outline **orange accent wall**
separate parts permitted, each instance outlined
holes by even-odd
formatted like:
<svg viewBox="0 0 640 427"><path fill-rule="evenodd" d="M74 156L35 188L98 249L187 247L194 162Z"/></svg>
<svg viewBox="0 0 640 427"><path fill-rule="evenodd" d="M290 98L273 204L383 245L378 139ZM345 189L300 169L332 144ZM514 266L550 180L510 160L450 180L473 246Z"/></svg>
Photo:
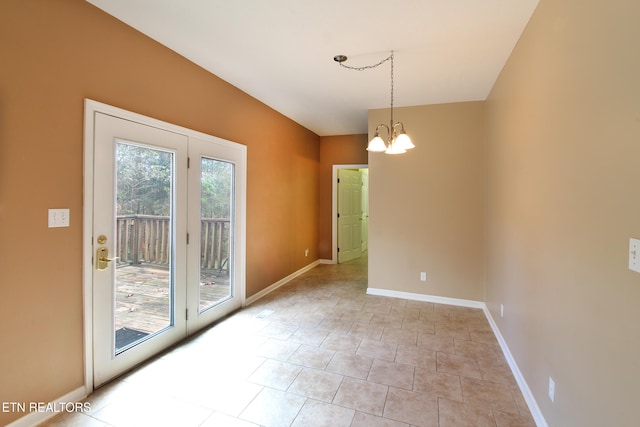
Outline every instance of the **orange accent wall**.
<svg viewBox="0 0 640 427"><path fill-rule="evenodd" d="M88 98L247 145L248 149L247 252L247 297L252 295L317 259L320 137L281 114L84 1L7 0L0 3L0 205L0 402L51 401L83 385L82 241L83 171L83 101ZM70 228L47 228L47 208L70 208ZM24 415L0 412L0 426ZM310 249L309 257L303 256L306 248Z"/></svg>
<svg viewBox="0 0 640 427"><path fill-rule="evenodd" d="M332 179L333 165L348 164L368 164L368 153L366 149L368 141L366 133L361 135L350 135L321 137L320 152L319 179L319 223L318 258L323 259L332 259Z"/></svg>

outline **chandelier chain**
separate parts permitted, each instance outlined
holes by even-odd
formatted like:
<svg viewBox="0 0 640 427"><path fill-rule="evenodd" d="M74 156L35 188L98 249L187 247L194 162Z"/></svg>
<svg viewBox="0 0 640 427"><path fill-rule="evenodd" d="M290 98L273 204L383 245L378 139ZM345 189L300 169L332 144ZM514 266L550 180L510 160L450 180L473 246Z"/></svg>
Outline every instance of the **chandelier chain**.
<svg viewBox="0 0 640 427"><path fill-rule="evenodd" d="M343 64L348 58L344 55L336 55L333 59L342 67L353 70L360 71L375 68L391 60L390 67L390 119L389 126L383 123L376 126L374 136L367 146L367 150L371 152L384 152L388 154L401 154L415 147L412 141L406 133L402 122L394 122L394 53L393 49L390 55L377 63L372 65L357 67L347 66ZM380 128L386 128L387 132L387 143L384 142L379 133Z"/></svg>
<svg viewBox="0 0 640 427"><path fill-rule="evenodd" d="M338 62L340 66L349 69L359 71L363 71L369 69L375 68L383 64L388 61L391 61L391 77L390 100L390 111L391 115L390 128L393 127L393 116L394 94L394 51L391 51L391 54L377 63L376 64L358 67L354 67L346 65L343 63L347 56L341 58L337 57L333 59Z"/></svg>
<svg viewBox="0 0 640 427"><path fill-rule="evenodd" d="M390 129L393 128L393 117L394 95L394 60L393 62L394 53L392 50L389 58L391 59L391 79L390 100Z"/></svg>
<svg viewBox="0 0 640 427"><path fill-rule="evenodd" d="M392 60L393 55L393 51L390 56L386 58L375 64L366 66L356 67L345 65L342 61L338 62L340 66L349 69L359 71L363 71L369 69L375 68L381 65L390 60Z"/></svg>

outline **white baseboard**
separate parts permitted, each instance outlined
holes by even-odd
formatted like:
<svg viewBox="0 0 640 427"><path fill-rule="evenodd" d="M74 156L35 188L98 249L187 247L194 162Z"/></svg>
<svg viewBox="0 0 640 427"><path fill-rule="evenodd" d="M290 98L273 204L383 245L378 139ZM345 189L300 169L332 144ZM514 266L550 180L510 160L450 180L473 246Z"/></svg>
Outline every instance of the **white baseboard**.
<svg viewBox="0 0 640 427"><path fill-rule="evenodd" d="M244 306L247 306L251 304L270 293L299 276L315 267L321 263L321 260L317 260L295 272L289 275L282 279L250 297L245 300Z"/></svg>
<svg viewBox="0 0 640 427"><path fill-rule="evenodd" d="M473 308L480 308L482 309L486 307L484 303L478 301L445 297L430 295L405 292L373 288L367 288L367 294L374 295L398 298L444 304L461 306Z"/></svg>
<svg viewBox="0 0 640 427"><path fill-rule="evenodd" d="M23 402L28 413L24 416L7 425L7 427L29 427L38 425L62 412L40 411L28 412L31 402ZM87 397L86 387L82 386L59 398L52 402L43 403L35 402L37 404L44 407L49 406L55 408L64 407L66 403L73 403L78 402Z"/></svg>
<svg viewBox="0 0 640 427"><path fill-rule="evenodd" d="M320 259L318 260L319 264L336 264L336 262L334 260L330 259Z"/></svg>
<svg viewBox="0 0 640 427"><path fill-rule="evenodd" d="M518 366L509 348L485 303L483 310L498 341L504 355L508 363L515 378L537 426L538 427L549 427L531 391Z"/></svg>
<svg viewBox="0 0 640 427"><path fill-rule="evenodd" d="M478 301L452 298L421 294L372 288L367 288L367 294L429 302L482 309L497 339L500 346L533 417L537 427L549 427L545 420L539 407L511 352L485 303Z"/></svg>

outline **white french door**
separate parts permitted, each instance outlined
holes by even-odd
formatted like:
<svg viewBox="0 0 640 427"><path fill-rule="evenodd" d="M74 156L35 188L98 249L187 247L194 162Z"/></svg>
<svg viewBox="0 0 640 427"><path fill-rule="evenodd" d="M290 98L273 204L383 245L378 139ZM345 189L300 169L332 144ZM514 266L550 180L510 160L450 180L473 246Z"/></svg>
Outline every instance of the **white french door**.
<svg viewBox="0 0 640 427"><path fill-rule="evenodd" d="M189 143L189 213L188 230L189 242L187 252L187 281L190 285L187 295L188 299L188 332L193 332L228 314L242 305L244 301L244 236L243 228L239 224L244 216L244 211L240 211L239 196L243 194L244 184L237 181L244 175L244 157L237 147L218 144L195 137L191 137Z"/></svg>
<svg viewBox="0 0 640 427"><path fill-rule="evenodd" d="M206 325L241 307L244 301L244 209L246 169L246 148L242 146L87 100L85 148L85 168L92 172L85 177L85 229L85 233L91 233L90 244L85 245L85 296L86 323L90 328L86 352L93 364L87 370L94 388L122 373Z"/></svg>
<svg viewBox="0 0 640 427"><path fill-rule="evenodd" d="M93 279L93 306L94 384L99 385L186 336L186 239L187 215L187 136L181 135L97 112L95 116L93 225L94 252ZM141 227L142 220L148 221ZM152 217L158 218L150 223Z"/></svg>

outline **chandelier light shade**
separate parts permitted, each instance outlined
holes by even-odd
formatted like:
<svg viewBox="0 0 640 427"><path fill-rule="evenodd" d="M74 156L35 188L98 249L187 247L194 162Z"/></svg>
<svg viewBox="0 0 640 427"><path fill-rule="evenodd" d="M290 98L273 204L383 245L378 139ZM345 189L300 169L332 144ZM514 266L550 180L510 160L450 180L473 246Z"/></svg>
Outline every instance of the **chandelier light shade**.
<svg viewBox="0 0 640 427"><path fill-rule="evenodd" d="M384 152L387 154L401 154L415 147L409 136L406 133L402 122L394 122L393 112L394 100L394 53L392 50L390 56L376 64L362 67L351 67L343 64L348 58L344 55L337 55L333 58L341 66L350 69L360 71L376 67L387 61L391 61L391 82L390 111L390 120L389 125L383 124L376 125L374 136L368 144L367 150L373 152ZM386 129L386 133L387 141L383 140L379 133L382 128Z"/></svg>
<svg viewBox="0 0 640 427"><path fill-rule="evenodd" d="M385 143L381 137L379 135L378 129L377 127L373 138L369 143L367 149L369 151L377 152L381 152L386 151L387 147ZM381 125L385 127L387 126L385 125Z"/></svg>

